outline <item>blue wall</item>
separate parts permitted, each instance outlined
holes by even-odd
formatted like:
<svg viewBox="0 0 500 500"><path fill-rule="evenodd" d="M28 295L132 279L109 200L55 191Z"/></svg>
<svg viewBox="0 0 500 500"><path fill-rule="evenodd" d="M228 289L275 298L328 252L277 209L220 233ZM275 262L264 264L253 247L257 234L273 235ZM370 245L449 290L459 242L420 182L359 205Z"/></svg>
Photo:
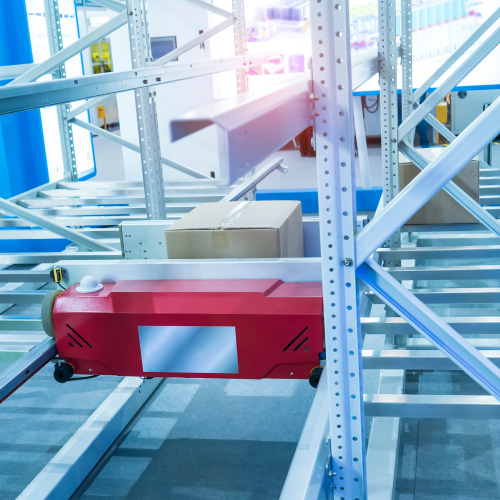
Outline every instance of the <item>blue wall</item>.
<svg viewBox="0 0 500 500"><path fill-rule="evenodd" d="M25 112L0 116L0 197L8 198L42 185L49 181L42 125L39 109ZM29 63L33 62L26 9L24 0L0 0L1 13L0 18L0 65L13 65ZM15 252L56 251L63 249L69 242L65 240L0 240L0 253ZM0 86L5 85L9 81L1 81Z"/></svg>
<svg viewBox="0 0 500 500"><path fill-rule="evenodd" d="M38 110L0 116L0 196L7 198L44 184L49 180L40 114ZM0 0L1 11L0 20L0 66L33 63L26 8L24 0ZM5 85L8 81L2 81L0 85Z"/></svg>

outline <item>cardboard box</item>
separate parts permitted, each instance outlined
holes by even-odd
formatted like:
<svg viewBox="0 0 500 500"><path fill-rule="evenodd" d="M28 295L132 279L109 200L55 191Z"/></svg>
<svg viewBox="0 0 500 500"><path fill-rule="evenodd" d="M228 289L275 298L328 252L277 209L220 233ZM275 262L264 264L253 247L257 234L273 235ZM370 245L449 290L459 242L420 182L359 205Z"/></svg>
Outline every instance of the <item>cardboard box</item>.
<svg viewBox="0 0 500 500"><path fill-rule="evenodd" d="M174 222L165 232L168 258L173 259L218 258L258 258L303 257L303 233L301 203L297 201L238 201L236 202L223 202L202 204L178 221Z"/></svg>
<svg viewBox="0 0 500 500"><path fill-rule="evenodd" d="M405 224L417 224L421 225L432 224L477 223L477 219L473 216L447 193L442 189ZM476 160L472 160L453 178L453 182L473 199L479 203L479 162ZM400 152L399 159L399 184L401 190L413 180L421 171ZM419 149L419 153L429 161L433 160L443 152L443 148L429 148Z"/></svg>

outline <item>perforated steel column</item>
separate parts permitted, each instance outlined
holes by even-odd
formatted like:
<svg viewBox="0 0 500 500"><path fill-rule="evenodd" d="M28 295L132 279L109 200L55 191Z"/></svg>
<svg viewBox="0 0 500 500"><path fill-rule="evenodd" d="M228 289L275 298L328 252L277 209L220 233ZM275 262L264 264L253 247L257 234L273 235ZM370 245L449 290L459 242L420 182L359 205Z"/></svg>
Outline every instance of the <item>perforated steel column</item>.
<svg viewBox="0 0 500 500"><path fill-rule="evenodd" d="M313 79L319 199L326 359L329 401L331 467L329 472L330 488L336 500L360 500L366 498L363 399L362 395L361 344L355 272L355 256L354 237L356 221L354 167L354 141L350 52L349 9L348 0L311 0L311 16Z"/></svg>
<svg viewBox="0 0 500 500"><path fill-rule="evenodd" d="M402 76L402 120L404 121L413 110L413 99L412 60L413 56L412 49L412 5L411 1L401 1L401 54ZM405 138L413 145L414 130Z"/></svg>
<svg viewBox="0 0 500 500"><path fill-rule="evenodd" d="M234 37L235 55L246 55L246 38L245 21L244 0L233 0L232 4L233 6ZM238 94L246 92L248 89L248 75L246 69L241 69L236 71L237 75L237 90Z"/></svg>
<svg viewBox="0 0 500 500"><path fill-rule="evenodd" d="M399 191L398 133L397 71L396 19L396 0L379 0L379 48L380 66L379 70L380 92L381 136L383 179L383 201L385 206L396 196ZM386 246L395 247L400 247L400 234L399 230L386 242Z"/></svg>
<svg viewBox="0 0 500 500"><path fill-rule="evenodd" d="M166 219L166 210L161 155L155 98L156 94L155 87L151 87L134 90L135 94L140 147L147 215L148 219ZM151 49L148 31L146 0L127 0L127 7L129 18L128 22L132 60L132 68L137 69L146 68L151 58Z"/></svg>
<svg viewBox="0 0 500 500"><path fill-rule="evenodd" d="M69 178L74 181L78 179L75 150L72 125L68 120L68 114L70 111L70 107L69 103L57 105L57 113L62 154L63 164L64 178ZM64 49L63 44L58 0L44 0L44 5L50 54L51 56ZM53 78L66 78L66 73L65 64L61 64L53 73Z"/></svg>

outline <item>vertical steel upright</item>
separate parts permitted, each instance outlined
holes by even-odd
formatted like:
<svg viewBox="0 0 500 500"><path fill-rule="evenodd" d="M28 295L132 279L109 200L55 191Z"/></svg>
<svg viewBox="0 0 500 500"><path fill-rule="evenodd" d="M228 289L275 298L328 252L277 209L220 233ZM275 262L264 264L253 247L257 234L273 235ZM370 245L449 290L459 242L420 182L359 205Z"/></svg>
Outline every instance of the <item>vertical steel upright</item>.
<svg viewBox="0 0 500 500"><path fill-rule="evenodd" d="M142 168L146 203L147 218L157 220L166 219L166 208L161 157L155 97L156 93L155 87L152 86L135 90L135 95ZM151 58L151 49L148 31L146 0L127 0L128 22L132 62L132 68L137 69L146 68Z"/></svg>
<svg viewBox="0 0 500 500"><path fill-rule="evenodd" d="M383 201L385 206L396 196L399 190L398 131L397 73L396 15L396 0L379 0L379 65L381 125L382 166L383 170ZM400 247L400 234L398 230L385 244L391 247Z"/></svg>
<svg viewBox="0 0 500 500"><path fill-rule="evenodd" d="M235 55L245 55L247 50L246 45L246 34L245 17L244 0L233 0L232 4L233 14L233 23L234 39ZM248 91L248 73L246 68L243 68L236 71L237 91L238 94L242 94ZM254 186L242 199L253 202L256 198L256 189ZM245 176L245 178L251 177L255 172L255 168L252 168Z"/></svg>
<svg viewBox="0 0 500 500"><path fill-rule="evenodd" d="M76 161L75 149L72 125L68 120L68 114L70 111L70 107L69 103L64 103L57 106L57 114L63 163L63 168L64 178L68 178L74 181L78 180L78 175ZM58 0L44 0L44 4L50 55L52 56L63 49L63 43ZM53 71L53 78L66 78L66 73L65 64L63 63Z"/></svg>
<svg viewBox="0 0 500 500"><path fill-rule="evenodd" d="M245 21L244 0L233 0L232 4L233 14L234 43L235 49L235 55L237 56L246 54L246 36ZM247 70L243 68L236 71L237 81L237 93L239 94L247 92L248 88L248 77Z"/></svg>
<svg viewBox="0 0 500 500"><path fill-rule="evenodd" d="M355 228L356 224L354 144L349 13L349 0L311 0L311 21L313 81L312 96L315 107L315 125L320 222L326 358L325 374L328 380L331 465L329 472L331 493L334 499L362 500L366 498L366 487L360 326L358 308L358 298L355 271Z"/></svg>
<svg viewBox="0 0 500 500"><path fill-rule="evenodd" d="M405 121L413 110L413 90L412 67L412 60L413 56L412 47L412 2L403 0L401 3L401 55L402 77L402 121ZM405 138L413 145L413 131Z"/></svg>

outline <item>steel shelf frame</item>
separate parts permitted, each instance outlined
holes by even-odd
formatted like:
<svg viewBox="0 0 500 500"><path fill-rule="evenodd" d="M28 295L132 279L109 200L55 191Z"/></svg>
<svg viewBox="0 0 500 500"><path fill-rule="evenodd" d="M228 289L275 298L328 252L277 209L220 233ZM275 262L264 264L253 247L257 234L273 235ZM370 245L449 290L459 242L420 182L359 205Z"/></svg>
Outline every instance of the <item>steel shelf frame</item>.
<svg viewBox="0 0 500 500"><path fill-rule="evenodd" d="M428 100L407 116L399 131L397 125L397 102L394 95L396 43L395 0L379 0L382 32L381 42L387 50L381 52L381 79L386 88L384 108L388 125L384 133L383 155L390 155L391 183L397 172L398 144L413 156L424 171L399 194L396 187L372 222L356 236L352 89L348 0L311 0L311 27L313 47L311 99L316 136L320 210L321 258L206 263L189 261L166 262L122 261L110 266L108 261L62 261L68 283L77 282L91 270L99 279L132 279L139 274L142 279L162 279L279 278L285 281L323 281L326 365L318 393L301 442L310 444L311 467L304 471L309 486L297 493L301 498L368 499L364 423L364 416L422 416L429 410L433 416L446 417L464 411L464 417L498 415L500 395L500 370L496 365L499 353L481 349L480 339L469 342L460 333L497 332L500 321L499 317L439 318L420 298L429 302L443 300L437 291L409 290L398 281L407 280L472 279L481 271L486 279L500 279L500 266L442 268L420 267L383 267L371 258L416 211L450 180L500 129L497 118L500 101L494 103L434 161L425 166L409 143L403 142L434 101ZM438 403L432 396L384 395L363 395L362 367L399 369L410 366L431 366L443 359L469 374L494 397L451 397ZM406 355L404 362L391 350L391 354L362 350L362 334L385 333L407 335L416 329L440 350L431 355ZM389 304L402 318L365 318L359 295L356 277L373 292L363 294L364 299ZM498 30L479 46L461 68L457 68L438 91L438 96L498 43ZM459 202L482 217L481 221L498 237L498 224L448 184L448 188ZM405 249L391 247L379 251L386 262L399 262ZM459 303L467 301L474 292L455 292ZM411 39L402 44L402 58L410 56ZM0 280L13 279L8 271L0 271ZM26 273L27 280L44 280L44 275L34 276ZM406 105L409 101L408 74L405 85ZM403 62L411 73L410 59ZM112 0L95 0L109 5ZM488 255L488 249L481 249L481 255ZM496 291L489 289L485 293L491 296ZM128 0L138 4L144 0ZM193 0L198 6L205 2ZM406 11L405 22L411 13Z"/></svg>
<svg viewBox="0 0 500 500"><path fill-rule="evenodd" d="M193 1L195 5L224 17L223 22L158 60L152 63L148 51L147 19L137 15L138 7L133 4L127 5L111 0L104 0L100 5L116 11L117 15L104 25L63 50L58 37L57 15L49 16L55 22L48 22L51 45L54 49L51 57L42 63L29 66L28 71L14 79L9 85L13 89L0 89L0 113L10 113L60 103L65 111L61 121L64 130L63 146L72 146L71 138L66 142L66 135L71 132L71 123L89 129L89 125L75 119L81 113L100 102L101 97L91 99L71 112L67 102L116 92L136 89L136 98L145 96L149 86L222 71L237 70L239 87L245 82L247 68L256 58L246 58L244 47L244 20L242 0L235 1L235 13L228 12L201 1ZM38 83L30 85L24 85L53 70L101 38L128 23L131 30L132 53L137 52L133 57L137 71L77 78L66 81ZM236 52L238 57L187 66L174 65L173 69L161 67L221 31L235 25ZM138 119L145 124L139 127L144 133L140 140L140 146L143 165L147 165L145 172L145 185L164 186L159 178L161 166L152 167L153 158L158 159L157 129L154 125L156 118L153 87L149 92L148 106L138 106ZM197 178L209 177L163 158L161 162ZM159 203L148 203L148 217L164 217L164 210ZM47 11L57 11L57 0L45 0ZM75 179L74 156L71 149L63 147L63 154L67 151L73 162L71 178ZM122 140L122 145L134 149L138 147ZM153 188L150 188L145 196L151 198ZM140 11L145 12L145 1ZM142 113L145 108L150 112ZM138 30L144 32L140 36Z"/></svg>

